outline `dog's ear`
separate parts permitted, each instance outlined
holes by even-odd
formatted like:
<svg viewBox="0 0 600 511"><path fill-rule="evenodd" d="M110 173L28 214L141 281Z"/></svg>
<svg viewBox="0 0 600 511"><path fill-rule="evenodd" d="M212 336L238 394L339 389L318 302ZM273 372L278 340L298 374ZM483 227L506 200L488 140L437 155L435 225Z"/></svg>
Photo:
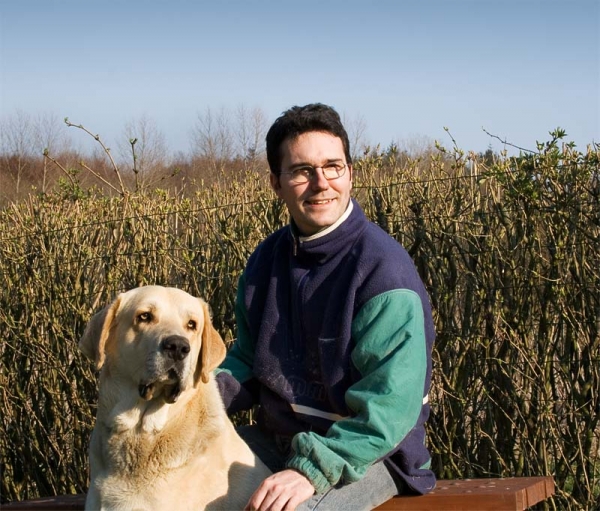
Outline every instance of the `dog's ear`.
<svg viewBox="0 0 600 511"><path fill-rule="evenodd" d="M211 372L222 362L226 354L226 347L220 335L213 326L208 305L203 301L201 301L204 315L204 326L202 334L202 340L200 360L200 376L203 383L207 383Z"/></svg>
<svg viewBox="0 0 600 511"><path fill-rule="evenodd" d="M120 301L120 295L113 303L107 306L92 317L88 323L78 345L80 349L86 357L93 361L96 370L100 370L104 363L105 359L105 347Z"/></svg>

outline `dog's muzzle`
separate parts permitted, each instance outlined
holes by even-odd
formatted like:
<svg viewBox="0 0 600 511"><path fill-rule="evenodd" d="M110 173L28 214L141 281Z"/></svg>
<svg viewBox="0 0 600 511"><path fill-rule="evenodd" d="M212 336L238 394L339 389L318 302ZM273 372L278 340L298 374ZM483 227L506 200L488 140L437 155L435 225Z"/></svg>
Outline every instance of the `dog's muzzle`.
<svg viewBox="0 0 600 511"><path fill-rule="evenodd" d="M153 378L149 381L141 381L139 387L139 396L146 400L150 400L162 395L163 399L168 403L175 403L181 392L181 377L183 369L183 362L191 351L189 342L185 337L177 335L171 335L162 340L159 347L159 351L163 354L165 363L161 372L164 376L157 379ZM162 373L163 369L167 373Z"/></svg>
<svg viewBox="0 0 600 511"><path fill-rule="evenodd" d="M176 362L185 359L190 352L190 345L188 341L185 337L177 335L172 335L165 338L161 343L160 347L169 358Z"/></svg>

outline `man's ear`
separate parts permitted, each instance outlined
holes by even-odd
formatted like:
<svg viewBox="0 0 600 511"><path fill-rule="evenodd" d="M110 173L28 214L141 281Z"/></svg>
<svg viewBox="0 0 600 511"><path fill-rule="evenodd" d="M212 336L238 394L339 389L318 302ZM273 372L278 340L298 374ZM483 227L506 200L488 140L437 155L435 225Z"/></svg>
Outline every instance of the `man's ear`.
<svg viewBox="0 0 600 511"><path fill-rule="evenodd" d="M270 179L270 183L271 187L275 192L278 196L280 194L278 193L281 188L280 180L280 176L277 175L272 172L271 171L269 175Z"/></svg>
<svg viewBox="0 0 600 511"><path fill-rule="evenodd" d="M110 334L121 299L120 295L114 302L97 313L90 319L78 344L79 348L87 358L93 361L96 370L100 370L104 363L105 359L105 347Z"/></svg>
<svg viewBox="0 0 600 511"><path fill-rule="evenodd" d="M218 367L225 357L226 353L226 347L220 335L213 326L208 305L205 301L201 301L204 315L204 325L202 333L202 340L200 359L200 376L203 383L208 383L210 374L214 369Z"/></svg>
<svg viewBox="0 0 600 511"><path fill-rule="evenodd" d="M353 169L352 164L349 164L348 167L349 176L351 188L352 188L353 182Z"/></svg>

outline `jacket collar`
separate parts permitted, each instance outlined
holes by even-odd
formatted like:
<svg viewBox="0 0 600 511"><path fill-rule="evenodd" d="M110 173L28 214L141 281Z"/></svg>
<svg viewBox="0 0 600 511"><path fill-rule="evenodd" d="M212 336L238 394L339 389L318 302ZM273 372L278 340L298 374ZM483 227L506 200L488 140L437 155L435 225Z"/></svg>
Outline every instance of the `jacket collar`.
<svg viewBox="0 0 600 511"><path fill-rule="evenodd" d="M346 211L344 213L335 223L328 227L310 236L298 236L298 240L302 243L309 242L323 237L332 232L340 226L350 215L353 209L353 202L354 201L350 200L347 207Z"/></svg>
<svg viewBox="0 0 600 511"><path fill-rule="evenodd" d="M301 257L314 257L321 262L323 259L336 254L343 246L348 241L352 240L358 231L362 230L361 226L367 218L365 216L355 199L351 199L347 208L343 215L332 225L321 231L311 236L301 236L293 220L291 221L289 231L293 247L293 255Z"/></svg>

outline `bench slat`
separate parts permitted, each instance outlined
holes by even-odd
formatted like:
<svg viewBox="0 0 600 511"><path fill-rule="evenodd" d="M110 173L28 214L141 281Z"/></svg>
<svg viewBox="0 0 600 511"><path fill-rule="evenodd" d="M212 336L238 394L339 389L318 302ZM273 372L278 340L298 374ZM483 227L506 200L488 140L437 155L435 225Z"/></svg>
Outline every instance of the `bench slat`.
<svg viewBox="0 0 600 511"><path fill-rule="evenodd" d="M2 504L2 510L27 511L80 511L84 510L86 494L77 494L75 495L63 495L52 497L48 497L22 501L17 501L6 504Z"/></svg>
<svg viewBox="0 0 600 511"><path fill-rule="evenodd" d="M523 511L553 495L555 490L553 477L519 477L517 478L453 480L438 480L435 490L425 496L400 496L392 499L378 507L376 511L461 511L469 509L480 511ZM84 509L85 494L77 495L65 495L4 504L1 509L9 511L80 511Z"/></svg>
<svg viewBox="0 0 600 511"><path fill-rule="evenodd" d="M523 511L553 495L555 491L553 477L526 477L487 479L447 480L439 480L433 492L423 496L401 496L390 500L378 507L376 511L458 511L468 509L483 511Z"/></svg>

